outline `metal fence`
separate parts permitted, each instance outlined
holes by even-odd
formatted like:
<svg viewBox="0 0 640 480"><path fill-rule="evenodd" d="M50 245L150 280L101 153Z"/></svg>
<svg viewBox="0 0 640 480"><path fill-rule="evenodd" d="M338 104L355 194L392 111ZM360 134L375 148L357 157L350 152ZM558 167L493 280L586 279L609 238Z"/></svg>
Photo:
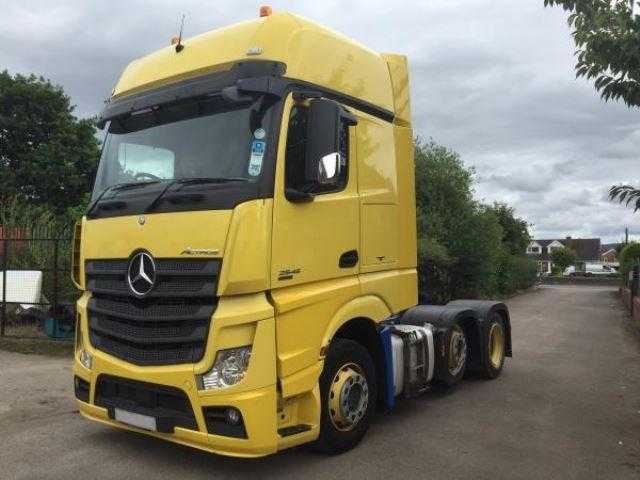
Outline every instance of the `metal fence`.
<svg viewBox="0 0 640 480"><path fill-rule="evenodd" d="M67 325L69 330L73 329L75 317L75 303L78 293L70 278L71 260L71 234L67 231L53 231L46 229L24 227L4 228L0 227L0 337L9 334L21 336L42 335L45 331L51 336L57 336L56 331L62 326Z"/></svg>

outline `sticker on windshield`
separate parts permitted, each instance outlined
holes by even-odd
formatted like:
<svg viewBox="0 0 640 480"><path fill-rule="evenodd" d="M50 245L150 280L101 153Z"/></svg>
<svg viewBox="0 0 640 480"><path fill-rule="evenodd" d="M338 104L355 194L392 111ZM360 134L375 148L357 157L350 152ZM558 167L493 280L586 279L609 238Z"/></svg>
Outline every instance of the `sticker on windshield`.
<svg viewBox="0 0 640 480"><path fill-rule="evenodd" d="M266 135L266 131L262 128L259 128L254 131L254 137L259 140L263 140Z"/></svg>
<svg viewBox="0 0 640 480"><path fill-rule="evenodd" d="M266 142L259 140L254 140L251 145L251 150L250 159L248 167L248 174L251 176L258 176L261 172L262 164L266 146Z"/></svg>

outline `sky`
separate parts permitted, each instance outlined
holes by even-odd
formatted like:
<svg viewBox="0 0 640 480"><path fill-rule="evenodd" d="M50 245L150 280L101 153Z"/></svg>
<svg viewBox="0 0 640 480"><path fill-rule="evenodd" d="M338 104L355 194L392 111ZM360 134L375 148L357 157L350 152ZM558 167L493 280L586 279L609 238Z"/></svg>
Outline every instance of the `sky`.
<svg viewBox="0 0 640 480"><path fill-rule="evenodd" d="M532 224L531 231L535 238L600 237L605 242L620 241L627 226L633 238L640 238L640 214L607 200L607 189L614 183L640 184L640 109L629 109L620 103L604 103L589 82L574 77L574 48L564 12L557 8L543 8L543 0L328 1L271 1L274 10L295 12L343 33L378 51L407 54L410 65L414 130L423 140L431 139L458 152L466 165L476 169L475 198L486 202L503 201L515 207L516 213ZM61 84L76 106L76 116L89 116L98 113L126 64L166 45L177 32L180 15L185 14L185 38L257 16L260 4L249 1L155 0L66 1L0 0L3 4L0 20L0 68L15 73L36 73Z"/></svg>

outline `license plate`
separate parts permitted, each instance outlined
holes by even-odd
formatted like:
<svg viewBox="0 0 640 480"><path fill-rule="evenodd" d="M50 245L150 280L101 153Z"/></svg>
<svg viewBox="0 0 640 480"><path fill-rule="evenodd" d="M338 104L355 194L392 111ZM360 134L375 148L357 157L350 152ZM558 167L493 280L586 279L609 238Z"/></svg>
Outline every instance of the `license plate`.
<svg viewBox="0 0 640 480"><path fill-rule="evenodd" d="M151 416L144 415L115 408L114 412L115 420L133 426L143 429L153 431L157 431L156 418Z"/></svg>

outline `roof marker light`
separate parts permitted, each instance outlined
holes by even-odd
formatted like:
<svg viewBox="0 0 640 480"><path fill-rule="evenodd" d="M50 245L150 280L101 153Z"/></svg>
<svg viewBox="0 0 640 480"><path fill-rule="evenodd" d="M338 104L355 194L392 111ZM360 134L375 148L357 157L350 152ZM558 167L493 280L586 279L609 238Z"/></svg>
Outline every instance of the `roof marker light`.
<svg viewBox="0 0 640 480"><path fill-rule="evenodd" d="M264 17L272 15L273 11L271 6L261 6L260 9L260 17Z"/></svg>

